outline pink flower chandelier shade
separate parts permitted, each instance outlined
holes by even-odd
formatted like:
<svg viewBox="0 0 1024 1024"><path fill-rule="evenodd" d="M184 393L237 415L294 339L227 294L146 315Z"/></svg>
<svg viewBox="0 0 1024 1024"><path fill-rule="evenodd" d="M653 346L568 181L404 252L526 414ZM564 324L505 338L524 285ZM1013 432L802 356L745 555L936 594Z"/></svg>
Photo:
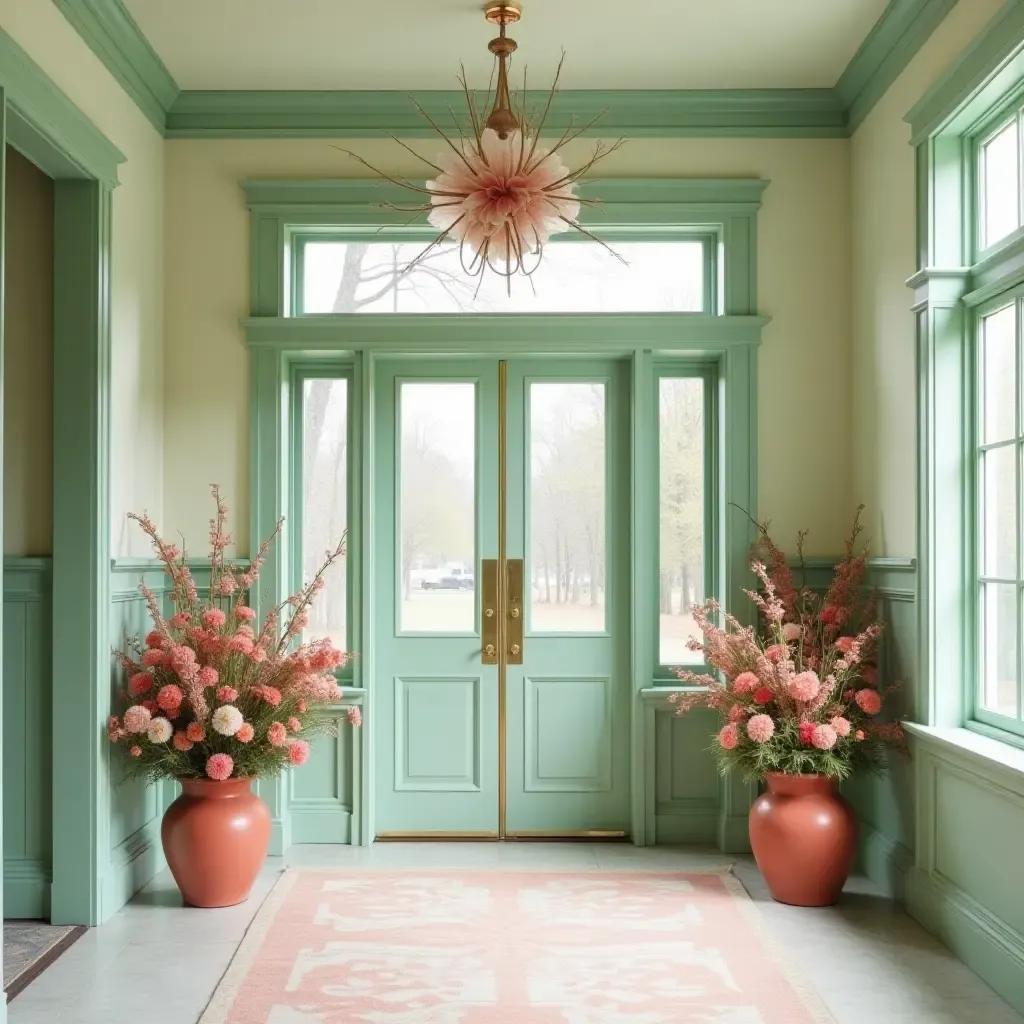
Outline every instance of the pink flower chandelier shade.
<svg viewBox="0 0 1024 1024"><path fill-rule="evenodd" d="M417 101L412 102L448 147L433 163L399 140L391 137L430 168L435 175L423 185L379 170L357 154L345 151L382 178L422 196L422 204L405 206L385 204L388 208L414 214L428 213L428 222L441 233L401 271L406 275L442 244L457 241L464 273L482 279L487 269L504 277L510 295L512 276L533 274L542 260L544 247L553 234L573 229L605 245L579 222L580 207L596 201L579 197L576 188L599 160L618 149L623 140L608 144L598 142L588 161L573 171L563 160L563 148L593 127L599 117L579 126L573 120L551 147L541 147L540 140L557 88L562 66L561 61L541 116L533 118L508 90L508 61L518 44L506 35L506 28L520 19L519 4L493 1L484 7L487 20L500 26L500 34L488 44L497 62L497 79L493 93L488 89L485 108L491 105L491 113L483 120L463 69L459 76L468 108L469 135L460 128L452 111L459 138L451 139ZM521 97L526 101L525 74Z"/></svg>

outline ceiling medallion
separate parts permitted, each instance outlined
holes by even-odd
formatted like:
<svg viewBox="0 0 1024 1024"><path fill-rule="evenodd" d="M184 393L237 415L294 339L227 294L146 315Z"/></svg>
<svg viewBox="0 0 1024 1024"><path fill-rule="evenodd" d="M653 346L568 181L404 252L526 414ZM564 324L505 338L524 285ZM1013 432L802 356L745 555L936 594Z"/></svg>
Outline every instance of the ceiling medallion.
<svg viewBox="0 0 1024 1024"><path fill-rule="evenodd" d="M428 222L441 233L401 272L406 274L444 243L457 241L464 273L482 279L487 270L505 277L509 295L513 276L533 274L541 262L545 245L552 235L572 228L605 245L578 221L581 205L595 205L595 200L578 197L576 188L599 160L621 147L622 139L611 144L597 143L588 161L571 171L562 158L563 148L593 127L603 114L581 125L574 118L550 148L540 147L540 137L557 91L564 53L540 116L524 107L527 99L525 71L522 93L509 92L509 61L518 44L507 35L507 27L521 20L520 4L496 1L485 4L486 21L499 25L499 35L487 44L496 61L493 92L489 86L481 110L476 93L468 88L464 66L458 76L467 103L469 132L464 131L451 111L458 137L450 137L414 98L412 102L448 147L433 164L392 135L393 139L429 167L435 176L421 185L379 170L357 154L345 151L384 179L425 197L421 204L412 206L385 204L391 209L411 213L428 213Z"/></svg>

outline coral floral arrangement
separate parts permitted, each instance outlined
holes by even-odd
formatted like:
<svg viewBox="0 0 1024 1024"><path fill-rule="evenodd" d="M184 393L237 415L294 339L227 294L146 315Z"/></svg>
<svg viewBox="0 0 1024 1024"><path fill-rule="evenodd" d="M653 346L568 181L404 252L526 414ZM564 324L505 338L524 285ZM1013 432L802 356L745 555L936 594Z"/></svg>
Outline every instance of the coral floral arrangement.
<svg viewBox="0 0 1024 1024"><path fill-rule="evenodd" d="M881 768L885 745L904 745L904 735L899 723L879 720L888 691L879 689L877 650L882 627L877 620L874 594L866 594L864 584L868 550L857 551L862 507L858 512L842 560L835 566L833 582L823 596L797 584L785 555L772 541L765 526L757 525L760 536L752 568L760 583L761 593L746 591L759 611L760 633L724 613L724 628L712 622L722 609L712 600L691 612L704 638L688 642L721 676L678 670L679 678L701 690L672 696L679 715L698 705L720 710L725 719L714 744L723 773L737 768L749 779L763 778L766 773L817 774L843 779L859 767ZM799 534L797 547L802 567L804 533Z"/></svg>
<svg viewBox="0 0 1024 1024"><path fill-rule="evenodd" d="M154 624L144 642L130 641L126 652L115 652L126 673L127 687L120 697L129 705L121 716L108 719L108 738L127 752L127 775L160 778L257 778L275 776L285 767L304 764L310 755L308 737L331 730L336 719L324 713L325 706L338 704L342 694L333 673L351 657L325 640L299 643L312 602L325 587L324 571L345 554L345 538L327 555L321 569L299 592L269 612L257 633L254 611L247 603L270 546L282 527L282 519L246 570L240 574L225 562L225 551L233 539L225 531L228 510L215 485L216 516L210 523L210 597L201 600L184 553L164 540L147 516L130 515L148 535L170 581L173 614L165 618L157 595L144 582L140 586ZM349 708L348 720L358 726L359 709Z"/></svg>

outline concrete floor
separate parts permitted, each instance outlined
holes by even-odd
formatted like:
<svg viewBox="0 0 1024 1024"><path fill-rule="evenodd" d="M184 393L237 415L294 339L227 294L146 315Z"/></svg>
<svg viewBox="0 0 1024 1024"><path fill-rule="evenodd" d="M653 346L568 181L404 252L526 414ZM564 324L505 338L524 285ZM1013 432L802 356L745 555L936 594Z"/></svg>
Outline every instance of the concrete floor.
<svg viewBox="0 0 1024 1024"><path fill-rule="evenodd" d="M639 849L625 844L395 844L368 847L294 846L285 858L270 858L247 904L222 910L185 909L170 874L163 872L106 925L91 930L8 1006L9 1024L194 1024L210 998L255 913L284 864L346 868L440 868L591 871L638 870L699 870L735 864L735 871L793 961L817 989L840 1024L1024 1024L1024 1018L1015 1013L988 986L863 878L851 878L841 903L832 908L808 910L774 904L752 860L686 848Z"/></svg>

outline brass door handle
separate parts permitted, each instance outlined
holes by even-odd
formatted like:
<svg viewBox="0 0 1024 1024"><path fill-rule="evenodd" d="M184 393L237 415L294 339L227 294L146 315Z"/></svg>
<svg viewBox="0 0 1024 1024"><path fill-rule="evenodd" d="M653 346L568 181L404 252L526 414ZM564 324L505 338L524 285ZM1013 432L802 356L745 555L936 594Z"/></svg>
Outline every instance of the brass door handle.
<svg viewBox="0 0 1024 1024"><path fill-rule="evenodd" d="M498 664L499 618L495 610L498 606L498 568L497 561L493 559L482 559L480 577L481 587L482 613L481 630L482 664Z"/></svg>
<svg viewBox="0 0 1024 1024"><path fill-rule="evenodd" d="M516 644L512 644L510 648L510 652L513 657L517 656L520 652L520 645Z"/></svg>
<svg viewBox="0 0 1024 1024"><path fill-rule="evenodd" d="M504 641L508 644L509 664L523 664L524 624L522 610L524 595L524 563L522 559L509 559L507 563L507 589L506 596L508 612L506 625L507 631Z"/></svg>
<svg viewBox="0 0 1024 1024"><path fill-rule="evenodd" d="M488 657L493 657L496 653L496 648L494 644L488 644L483 648L484 654Z"/></svg>

